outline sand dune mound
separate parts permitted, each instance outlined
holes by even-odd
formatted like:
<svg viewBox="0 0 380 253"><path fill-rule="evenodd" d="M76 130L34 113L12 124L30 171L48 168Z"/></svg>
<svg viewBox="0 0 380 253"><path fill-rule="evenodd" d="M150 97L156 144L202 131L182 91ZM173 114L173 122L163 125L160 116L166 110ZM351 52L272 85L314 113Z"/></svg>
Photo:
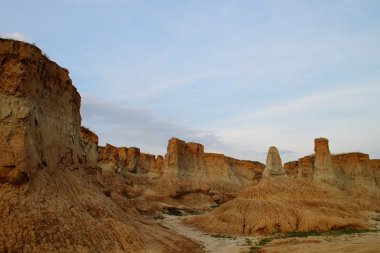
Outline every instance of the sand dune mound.
<svg viewBox="0 0 380 253"><path fill-rule="evenodd" d="M263 178L258 185L247 188L240 193L236 199L226 203L208 214L187 219L185 222L189 224L193 224L209 232L216 233L245 234L271 234L279 232L304 231L325 231L334 229L357 228L367 228L366 220L360 214L361 208L355 204L342 192L338 189L327 185L322 184L318 185L304 180L290 179L286 176L279 176L273 178L267 177Z"/></svg>

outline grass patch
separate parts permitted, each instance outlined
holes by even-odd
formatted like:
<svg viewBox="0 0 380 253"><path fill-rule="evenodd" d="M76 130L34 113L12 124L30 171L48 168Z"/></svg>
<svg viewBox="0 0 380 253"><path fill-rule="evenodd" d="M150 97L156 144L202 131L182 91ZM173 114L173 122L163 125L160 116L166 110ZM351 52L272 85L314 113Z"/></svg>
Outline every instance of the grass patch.
<svg viewBox="0 0 380 253"><path fill-rule="evenodd" d="M231 239L235 240L237 238L232 236L227 235L217 234L212 234L214 235L210 235L215 238L226 239Z"/></svg>

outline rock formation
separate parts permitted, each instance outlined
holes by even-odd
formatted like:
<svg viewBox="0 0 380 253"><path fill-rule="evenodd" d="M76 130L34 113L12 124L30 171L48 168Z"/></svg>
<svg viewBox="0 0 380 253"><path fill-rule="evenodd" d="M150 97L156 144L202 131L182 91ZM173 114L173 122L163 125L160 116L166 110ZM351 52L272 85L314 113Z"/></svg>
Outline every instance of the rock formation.
<svg viewBox="0 0 380 253"><path fill-rule="evenodd" d="M205 153L203 145L195 143L188 143L175 138L169 140L165 158L142 153L138 150L129 148L118 148L108 144L104 147L99 147L99 160L98 164L102 169L106 188L111 189L128 198L143 215L151 215L163 209L173 207L181 209L206 209L234 198L244 187L255 184L260 180L264 165L258 162L244 161L228 157L221 154ZM108 172L116 172L124 177L123 179L116 177L114 173ZM131 167L131 157L136 159Z"/></svg>
<svg viewBox="0 0 380 253"><path fill-rule="evenodd" d="M316 181L326 182L333 183L335 178L334 175L332 165L332 160L327 139L323 138L318 138L313 142L315 143L314 147L315 155L314 167L313 180Z"/></svg>
<svg viewBox="0 0 380 253"><path fill-rule="evenodd" d="M367 221L367 211L380 211L379 166L379 160L369 160L368 155L357 153L346 154L331 156L327 139L320 138L315 140L315 155L305 157L293 162L285 164L286 172L289 177L273 177L266 176L256 185L246 188L234 199L205 215L187 219L187 223L195 225L209 232L216 233L239 234L271 234L279 232L308 231L312 230L321 231L350 228L367 228L371 225ZM263 174L268 175L274 175L269 171L276 171L282 168L276 149L272 148L268 151L267 165Z"/></svg>
<svg viewBox="0 0 380 253"><path fill-rule="evenodd" d="M98 163L98 136L87 128L83 127L81 127L81 131L80 132L82 140L84 145L85 159L85 164L90 167L92 168L96 168Z"/></svg>
<svg viewBox="0 0 380 253"><path fill-rule="evenodd" d="M37 47L25 43L0 39L0 189L0 248L5 252L182 252L201 252L200 247L185 238L159 226L154 222L142 218L126 199L115 193L105 194L98 185L93 183L83 168L94 165L94 144L97 139L83 128L81 137L80 97L72 84L67 71L45 57Z"/></svg>
<svg viewBox="0 0 380 253"><path fill-rule="evenodd" d="M338 184L342 189L346 189L347 191L351 191L358 186L362 186L370 190L380 190L380 186L379 167L380 163L379 160L370 160L369 155L361 153L346 153L332 156L332 165L336 179Z"/></svg>
<svg viewBox="0 0 380 253"><path fill-rule="evenodd" d="M277 148L273 146L269 148L266 161L266 165L264 170L263 175L268 176L274 176L281 175L285 175L285 172L283 166L282 168L282 164L280 156Z"/></svg>
<svg viewBox="0 0 380 253"><path fill-rule="evenodd" d="M169 139L167 150L167 154L165 155L164 168L164 175L175 178L186 179L199 179L204 178L205 174L203 160L204 153L204 149L203 145L195 143L187 143L181 140L175 138Z"/></svg>
<svg viewBox="0 0 380 253"><path fill-rule="evenodd" d="M305 180L293 179L286 177L278 177L274 178L264 177L257 185L249 187L244 190L234 199L226 203L207 214L186 219L186 223L195 225L210 233L239 234L251 235L260 234L272 234L280 232L307 231L327 231L333 229L356 228L367 228L368 225L364 217L359 212L363 210L348 197L336 188L328 185L319 185Z"/></svg>
<svg viewBox="0 0 380 253"><path fill-rule="evenodd" d="M227 157L221 154L205 153L203 145L195 143L187 143L181 140L174 138L170 139L164 161L163 173L165 177L180 179L188 179L200 181L214 181L234 184L242 186L248 185L252 183L257 183L261 176L264 167L260 162L243 161Z"/></svg>
<svg viewBox="0 0 380 253"><path fill-rule="evenodd" d="M162 156L158 156L157 158L153 155L149 154L141 153L139 148L133 147L128 148L124 147L116 147L108 144L104 147L99 147L99 151L98 166L102 168L103 171L115 171L125 175L129 173L135 173L142 174L146 173L150 171L160 174L163 164L162 160Z"/></svg>
<svg viewBox="0 0 380 253"><path fill-rule="evenodd" d="M312 181L313 179L314 169L315 165L314 167L315 156L313 155L311 156L307 156L299 159L298 162L298 167L295 169L293 170L297 170L297 177L305 180Z"/></svg>
<svg viewBox="0 0 380 253"><path fill-rule="evenodd" d="M371 160L367 154L357 153L351 153L332 155L330 153L327 140L323 138L315 139L315 154L301 158L297 161L290 162L283 165L288 176L316 182L323 182L336 185L342 190L349 194L365 208L373 210L380 210L380 177L379 160Z"/></svg>
<svg viewBox="0 0 380 253"><path fill-rule="evenodd" d="M0 84L1 118L0 133L0 154L1 159L0 182L16 184L24 183L36 176L36 171L49 167L73 169L77 168L79 164L84 164L84 153L81 145L80 130L80 123L81 119L79 113L80 97L68 76L68 71L49 61L42 55L40 49L20 43L1 40L0 57L1 69Z"/></svg>

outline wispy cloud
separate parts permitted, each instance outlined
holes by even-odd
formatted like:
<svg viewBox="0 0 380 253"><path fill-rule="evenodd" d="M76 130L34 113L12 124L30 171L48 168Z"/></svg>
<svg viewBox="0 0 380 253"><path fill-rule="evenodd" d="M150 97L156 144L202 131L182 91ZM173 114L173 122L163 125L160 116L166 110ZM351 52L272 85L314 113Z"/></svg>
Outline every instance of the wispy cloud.
<svg viewBox="0 0 380 253"><path fill-rule="evenodd" d="M372 143L379 133L380 118L376 117L376 112L374 108L378 105L380 86L378 82L368 82L353 86L345 86L328 90L323 90L315 94L300 97L285 101L281 101L250 113L241 113L226 121L215 131L220 140L234 149L236 155L241 154L247 155L246 149L250 148L254 150L264 152L266 148L272 145L276 146L280 149L292 150L292 152L286 152L282 154L284 161L293 160L313 152L313 139L322 136L331 139L332 152L344 152L357 151L368 152L378 156L378 149Z"/></svg>
<svg viewBox="0 0 380 253"><path fill-rule="evenodd" d="M359 106L364 107L369 101L369 95L373 102L376 98L372 97L380 93L380 79L379 81L365 82L358 85L345 85L329 89L322 90L315 94L310 94L298 97L288 98L284 101L280 101L253 112L247 112L241 113L232 118L227 122L234 124L239 124L242 122L252 121L252 119L257 120L262 120L270 118L279 118L290 117L299 114L315 113L315 112L323 110L334 111L339 110L343 112Z"/></svg>
<svg viewBox="0 0 380 253"><path fill-rule="evenodd" d="M167 141L172 137L176 137L188 141L196 142L204 144L206 148L222 146L222 144L215 135L214 133L190 128L165 119L161 119L154 115L148 110L121 107L111 103L105 103L89 97L84 97L81 111L83 116L83 125L88 126L100 136L100 144L110 143L119 146L138 146L142 151L157 154L165 154Z"/></svg>

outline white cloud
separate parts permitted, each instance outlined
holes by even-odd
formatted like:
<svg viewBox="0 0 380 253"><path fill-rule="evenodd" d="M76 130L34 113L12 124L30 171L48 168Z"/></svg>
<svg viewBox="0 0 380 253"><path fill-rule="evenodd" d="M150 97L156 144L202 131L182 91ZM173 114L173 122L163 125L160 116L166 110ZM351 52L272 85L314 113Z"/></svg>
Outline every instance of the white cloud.
<svg viewBox="0 0 380 253"><path fill-rule="evenodd" d="M12 39L16 40L30 43L32 41L31 38L24 34L19 32L14 32L10 33L6 33L0 34L0 37L5 38Z"/></svg>

